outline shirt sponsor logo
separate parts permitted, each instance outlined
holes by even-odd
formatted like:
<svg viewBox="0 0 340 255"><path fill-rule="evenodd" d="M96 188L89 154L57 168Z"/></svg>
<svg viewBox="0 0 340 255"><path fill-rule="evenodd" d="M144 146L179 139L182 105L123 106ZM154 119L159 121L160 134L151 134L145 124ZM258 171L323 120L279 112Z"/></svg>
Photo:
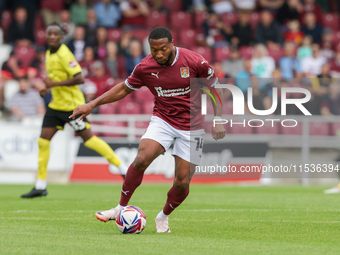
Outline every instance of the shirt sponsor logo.
<svg viewBox="0 0 340 255"><path fill-rule="evenodd" d="M69 67L72 67L73 68L77 66L77 62L75 61L70 61L69 63Z"/></svg>
<svg viewBox="0 0 340 255"><path fill-rule="evenodd" d="M179 96L184 95L190 92L191 90L190 86L189 86L185 88L171 89L167 89L165 90L164 91L162 87L155 87L155 89L159 97L168 97Z"/></svg>
<svg viewBox="0 0 340 255"><path fill-rule="evenodd" d="M186 78L190 77L189 70L189 68L187 67L182 67L181 69L180 67L181 76L182 78Z"/></svg>

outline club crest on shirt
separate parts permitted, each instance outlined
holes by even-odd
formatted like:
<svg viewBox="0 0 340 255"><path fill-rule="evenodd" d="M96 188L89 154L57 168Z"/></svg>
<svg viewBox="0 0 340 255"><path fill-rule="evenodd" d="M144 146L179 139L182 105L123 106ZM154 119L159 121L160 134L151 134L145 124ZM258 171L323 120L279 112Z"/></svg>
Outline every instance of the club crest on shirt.
<svg viewBox="0 0 340 255"><path fill-rule="evenodd" d="M186 78L190 77L189 70L189 68L187 67L182 67L181 69L180 67L181 76L182 78Z"/></svg>
<svg viewBox="0 0 340 255"><path fill-rule="evenodd" d="M75 61L70 61L69 63L69 67L72 67L73 68L77 66L77 62Z"/></svg>

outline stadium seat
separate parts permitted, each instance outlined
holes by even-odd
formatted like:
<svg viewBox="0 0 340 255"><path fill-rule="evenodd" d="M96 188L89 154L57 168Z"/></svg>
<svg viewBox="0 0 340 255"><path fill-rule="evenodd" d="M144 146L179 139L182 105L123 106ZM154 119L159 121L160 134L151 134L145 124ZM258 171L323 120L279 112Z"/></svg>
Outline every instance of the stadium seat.
<svg viewBox="0 0 340 255"><path fill-rule="evenodd" d="M233 102L232 100L228 100L228 101L221 102L223 103L222 108L222 113L226 115L232 115L233 113Z"/></svg>
<svg viewBox="0 0 340 255"><path fill-rule="evenodd" d="M339 122L337 123L331 123L331 135L336 136L340 136L340 124Z"/></svg>
<svg viewBox="0 0 340 255"><path fill-rule="evenodd" d="M284 50L282 48L275 50L268 48L268 52L269 56L270 56L274 59L276 63L278 63L280 58L284 55Z"/></svg>
<svg viewBox="0 0 340 255"><path fill-rule="evenodd" d="M202 24L207 18L208 17L208 13L204 11L200 12L198 12L194 14L194 27L199 31L203 30L202 29Z"/></svg>
<svg viewBox="0 0 340 255"><path fill-rule="evenodd" d="M7 31L10 24L12 22L13 16L11 12L7 10L6 10L2 13L1 20L1 28L2 28L4 33L4 37L7 38Z"/></svg>
<svg viewBox="0 0 340 255"><path fill-rule="evenodd" d="M45 26L43 18L41 14L39 13L37 13L35 19L34 24L34 28L35 30L40 29L46 28L45 27Z"/></svg>
<svg viewBox="0 0 340 255"><path fill-rule="evenodd" d="M189 49L194 46L197 45L197 34L195 30L191 29L181 29L179 35L180 33L180 39L181 45Z"/></svg>
<svg viewBox="0 0 340 255"><path fill-rule="evenodd" d="M340 31L338 31L334 33L333 40L335 47L339 46L340 44Z"/></svg>
<svg viewBox="0 0 340 255"><path fill-rule="evenodd" d="M309 127L309 131L310 135L319 136L328 136L329 134L329 125L328 123L316 122L310 122Z"/></svg>
<svg viewBox="0 0 340 255"><path fill-rule="evenodd" d="M45 46L46 42L46 30L43 28L35 30L35 39L37 44L41 46Z"/></svg>
<svg viewBox="0 0 340 255"><path fill-rule="evenodd" d="M150 31L139 29L134 30L130 31L132 32L132 36L142 42L144 41L144 39L148 37L150 32Z"/></svg>
<svg viewBox="0 0 340 255"><path fill-rule="evenodd" d="M261 127L254 127L254 129L255 133L260 134L279 134L279 123L277 122L273 122L273 123L270 121L264 121L264 125ZM255 124L257 123L252 122L251 125L255 126L256 125L261 125L261 123Z"/></svg>
<svg viewBox="0 0 340 255"><path fill-rule="evenodd" d="M224 13L226 14L221 14L220 17L223 22L228 25L232 25L236 23L237 22L239 18L237 14L233 13Z"/></svg>
<svg viewBox="0 0 340 255"><path fill-rule="evenodd" d="M152 11L147 17L146 23L148 27L153 28L160 26L165 27L167 26L167 17L165 13L157 11Z"/></svg>
<svg viewBox="0 0 340 255"><path fill-rule="evenodd" d="M188 29L192 28L192 23L191 14L190 14L186 12L180 11L178 12L174 12L170 14L170 24L173 29Z"/></svg>
<svg viewBox="0 0 340 255"><path fill-rule="evenodd" d="M143 114L151 114L149 115L153 114L153 110L154 106L155 105L153 100L151 101L144 101L142 106L143 108Z"/></svg>
<svg viewBox="0 0 340 255"><path fill-rule="evenodd" d="M238 122L236 123L240 122L242 124L236 124L231 125L231 123L228 123L228 126L230 130L230 133L235 134L253 134L253 128L249 126L248 125L246 120L245 125L244 127L243 123L242 125L243 119L238 121L234 119L233 122L233 123Z"/></svg>
<svg viewBox="0 0 340 255"><path fill-rule="evenodd" d="M31 47L27 47L23 46L24 47L15 47L14 50L17 57L22 63L24 67L28 67L35 58L36 54L36 53L35 49Z"/></svg>
<svg viewBox="0 0 340 255"><path fill-rule="evenodd" d="M253 12L255 13L252 13L250 17L250 21L249 21L252 28L252 29L256 29L257 26L259 21L260 16L259 13Z"/></svg>
<svg viewBox="0 0 340 255"><path fill-rule="evenodd" d="M177 32L178 31L176 31L172 29L170 29L170 31L172 35L173 41L174 39L174 45L176 46L180 46L178 45L179 41L179 36Z"/></svg>
<svg viewBox="0 0 340 255"><path fill-rule="evenodd" d="M120 102L119 104L118 113L121 114L141 114L142 110L140 104L132 101L130 102Z"/></svg>
<svg viewBox="0 0 340 255"><path fill-rule="evenodd" d="M108 29L108 39L111 41L118 42L120 39L122 35L122 33L120 29L114 28L116 29Z"/></svg>
<svg viewBox="0 0 340 255"><path fill-rule="evenodd" d="M221 47L215 48L215 52L214 57L215 55L215 61L218 62L222 62L224 60L228 59L230 54L230 50L229 47L225 46L226 47Z"/></svg>
<svg viewBox="0 0 340 255"><path fill-rule="evenodd" d="M116 130L113 128L118 127L127 127L127 123L126 122L118 121L105 121L101 123L101 125L106 126L110 126L112 127L112 131ZM126 135L122 134L107 133L103 132L102 135L105 137L126 137Z"/></svg>
<svg viewBox="0 0 340 255"><path fill-rule="evenodd" d="M54 1L48 0L41 0L41 9L46 9L50 10L54 12L58 12L64 9L64 1L62 0L52 0Z"/></svg>
<svg viewBox="0 0 340 255"><path fill-rule="evenodd" d="M178 11L182 10L183 3L182 0L163 0L162 3L163 1L163 6L167 8L170 12Z"/></svg>
<svg viewBox="0 0 340 255"><path fill-rule="evenodd" d="M145 86L142 87L138 90L133 93L135 98L136 99L142 101L146 101L155 99L154 98L154 96L149 89Z"/></svg>
<svg viewBox="0 0 340 255"><path fill-rule="evenodd" d="M116 103L110 103L108 104L100 105L98 108L99 114L115 114L116 112L116 108L118 104Z"/></svg>
<svg viewBox="0 0 340 255"><path fill-rule="evenodd" d="M201 46L197 47L195 46L194 48L193 46L191 50L201 55L210 63L212 62L212 58L211 49L207 47L199 47Z"/></svg>
<svg viewBox="0 0 340 255"><path fill-rule="evenodd" d="M302 125L299 121L297 125L298 126L292 127L285 127L281 126L281 133L284 135L301 135L302 133ZM288 125L288 121L287 123L284 124L287 125Z"/></svg>
<svg viewBox="0 0 340 255"><path fill-rule="evenodd" d="M323 26L329 28L333 30L334 32L339 30L339 24L340 20L338 15L337 14L327 13L323 13L322 19L323 21Z"/></svg>
<svg viewBox="0 0 340 255"><path fill-rule="evenodd" d="M240 48L240 53L243 58L248 59L252 58L253 52L254 52L254 48L250 46L245 46Z"/></svg>

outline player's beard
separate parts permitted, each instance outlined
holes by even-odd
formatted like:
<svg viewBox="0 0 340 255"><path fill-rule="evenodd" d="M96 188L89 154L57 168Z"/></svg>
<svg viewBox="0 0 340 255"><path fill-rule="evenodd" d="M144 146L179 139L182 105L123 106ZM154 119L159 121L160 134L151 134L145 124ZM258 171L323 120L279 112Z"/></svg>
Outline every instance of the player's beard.
<svg viewBox="0 0 340 255"><path fill-rule="evenodd" d="M156 62L160 65L165 66L169 65L169 63L171 59L173 54L173 50L172 49L167 60L164 64L159 63L156 59Z"/></svg>

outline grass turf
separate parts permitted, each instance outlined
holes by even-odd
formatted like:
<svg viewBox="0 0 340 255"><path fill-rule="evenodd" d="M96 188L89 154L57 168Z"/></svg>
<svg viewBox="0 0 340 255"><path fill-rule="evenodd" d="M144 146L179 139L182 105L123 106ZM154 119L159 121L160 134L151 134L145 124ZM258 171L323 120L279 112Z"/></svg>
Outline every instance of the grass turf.
<svg viewBox="0 0 340 255"><path fill-rule="evenodd" d="M340 223L339 216L340 208L339 195L326 195L322 193L323 187L249 187L210 185L192 185L189 197L170 217L171 234L156 234L154 219L163 206L170 185L142 185L135 193L130 204L138 206L143 209L147 217L147 226L140 235L123 235L117 229L114 222L103 223L97 220L93 214L98 210L108 209L116 205L119 197L121 185L58 185L49 185L48 190L49 194L46 198L20 199L20 195L30 190L31 186L18 186L0 185L0 254L169 254L339 254Z"/></svg>

